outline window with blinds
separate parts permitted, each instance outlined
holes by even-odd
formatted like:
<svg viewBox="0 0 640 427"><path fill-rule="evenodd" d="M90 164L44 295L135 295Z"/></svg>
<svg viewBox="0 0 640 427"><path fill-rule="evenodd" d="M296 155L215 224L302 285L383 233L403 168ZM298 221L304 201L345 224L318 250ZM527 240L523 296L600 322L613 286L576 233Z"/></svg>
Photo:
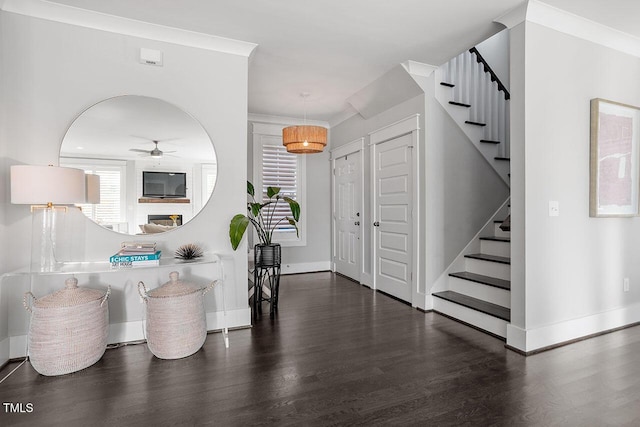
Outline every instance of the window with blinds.
<svg viewBox="0 0 640 427"><path fill-rule="evenodd" d="M268 200L267 191L267 187L280 187L280 196L286 196L298 201L299 189L299 176L297 156L287 152L285 147L281 145L272 145L264 144L262 147L262 201ZM286 202L282 201L275 206L275 212L272 208L267 211L267 217L270 218L270 224L279 224L276 228L276 232L279 233L281 238L296 238L296 231L294 227L290 225L286 218L291 216L291 212L289 206Z"/></svg>
<svg viewBox="0 0 640 427"><path fill-rule="evenodd" d="M100 204L77 204L85 215L100 224L107 224L120 223L126 221L125 216L125 201L124 186L122 185L124 174L124 167L120 166L98 165L84 165L72 164L69 166L83 169L86 173L97 174L100 178Z"/></svg>

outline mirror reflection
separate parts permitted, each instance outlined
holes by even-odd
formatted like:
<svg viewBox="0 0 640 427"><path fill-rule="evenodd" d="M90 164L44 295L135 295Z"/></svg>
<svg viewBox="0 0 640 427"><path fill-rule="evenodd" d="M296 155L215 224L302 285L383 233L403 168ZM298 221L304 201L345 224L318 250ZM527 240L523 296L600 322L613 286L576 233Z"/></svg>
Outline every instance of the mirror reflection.
<svg viewBox="0 0 640 427"><path fill-rule="evenodd" d="M209 199L215 185L217 173L217 163L213 144L202 126L192 117L177 107L159 99L141 96L121 96L102 101L83 112L72 124L63 138L60 153L60 165L83 169L88 173L100 175L100 203L80 205L84 214L102 227L121 233L134 234L146 234L170 231L187 222L197 215Z"/></svg>

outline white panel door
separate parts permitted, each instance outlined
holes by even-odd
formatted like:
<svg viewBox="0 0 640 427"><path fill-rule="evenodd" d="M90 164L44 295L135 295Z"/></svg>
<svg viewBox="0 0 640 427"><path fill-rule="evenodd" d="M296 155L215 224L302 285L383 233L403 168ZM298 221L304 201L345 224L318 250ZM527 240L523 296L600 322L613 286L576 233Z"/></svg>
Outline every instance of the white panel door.
<svg viewBox="0 0 640 427"><path fill-rule="evenodd" d="M360 209L361 201L361 152L356 152L335 160L335 178L334 182L335 208L335 263L337 272L358 281L360 277L361 255L360 228L361 214Z"/></svg>
<svg viewBox="0 0 640 427"><path fill-rule="evenodd" d="M377 289L408 302L412 301L412 188L413 176L411 143L413 135L409 134L375 145L373 156L374 181L373 196L374 213L373 218L374 241L375 285Z"/></svg>

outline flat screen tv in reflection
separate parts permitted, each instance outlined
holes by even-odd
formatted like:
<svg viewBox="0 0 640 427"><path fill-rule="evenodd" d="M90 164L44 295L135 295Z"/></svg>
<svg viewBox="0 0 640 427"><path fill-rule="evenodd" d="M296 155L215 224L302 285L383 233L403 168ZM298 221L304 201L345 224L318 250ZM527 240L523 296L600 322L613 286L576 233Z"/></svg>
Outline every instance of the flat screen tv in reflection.
<svg viewBox="0 0 640 427"><path fill-rule="evenodd" d="M186 198L186 173L178 172L167 172L143 171L143 197L156 198Z"/></svg>

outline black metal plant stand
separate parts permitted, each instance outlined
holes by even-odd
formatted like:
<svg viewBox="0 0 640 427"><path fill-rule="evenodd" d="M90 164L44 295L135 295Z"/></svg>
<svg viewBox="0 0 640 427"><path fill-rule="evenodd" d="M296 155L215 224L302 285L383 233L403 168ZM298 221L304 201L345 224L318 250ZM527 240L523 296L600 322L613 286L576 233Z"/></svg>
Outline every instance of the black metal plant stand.
<svg viewBox="0 0 640 427"><path fill-rule="evenodd" d="M270 245L259 244L254 247L254 279L253 308L254 316L262 312L262 302L268 302L270 305L270 316L274 316L277 311L280 275L281 267L281 246L278 244L268 244Z"/></svg>

